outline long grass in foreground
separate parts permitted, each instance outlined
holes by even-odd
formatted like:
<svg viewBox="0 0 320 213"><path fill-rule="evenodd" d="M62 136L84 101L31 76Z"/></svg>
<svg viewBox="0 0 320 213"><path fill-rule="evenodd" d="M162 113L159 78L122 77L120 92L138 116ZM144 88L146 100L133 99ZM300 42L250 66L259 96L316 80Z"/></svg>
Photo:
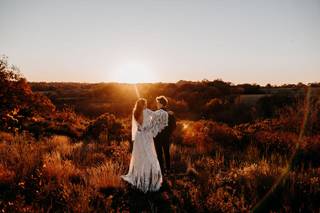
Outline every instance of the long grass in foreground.
<svg viewBox="0 0 320 213"><path fill-rule="evenodd" d="M103 143L92 140L76 142L65 136L55 136L38 140L25 134L13 136L7 133L0 133L0 207L3 211L34 212L59 212L63 211L82 212L109 211L141 211L208 212L238 212L249 211L260 201L279 178L287 166L292 146L291 142L298 136L293 133L285 132L272 132L263 128L250 134L249 141L245 131L238 127L232 128L207 121L181 121L178 126L179 135L175 137L171 148L172 164L173 171L169 175L165 175L163 188L160 192L143 195L122 182L119 176L126 173L129 165L130 157L130 145L129 141ZM314 135L306 137L296 156L292 167L286 179L280 182L277 188L268 199L268 205L265 209L277 211L315 211L319 210L320 184L320 172L317 155L320 145L319 136ZM195 128L197 132L191 132Z"/></svg>

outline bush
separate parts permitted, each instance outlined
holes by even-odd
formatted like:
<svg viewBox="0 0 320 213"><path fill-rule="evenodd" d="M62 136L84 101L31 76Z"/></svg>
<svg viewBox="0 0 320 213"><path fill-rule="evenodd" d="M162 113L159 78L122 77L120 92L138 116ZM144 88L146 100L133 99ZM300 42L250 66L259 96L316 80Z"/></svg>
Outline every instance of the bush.
<svg viewBox="0 0 320 213"><path fill-rule="evenodd" d="M48 98L42 95L33 93L30 86L26 80L20 73L17 67L8 64L8 61L6 57L1 57L0 60L0 129L7 131L12 131L21 130L24 123L29 121L36 117L48 117L55 109L55 107Z"/></svg>
<svg viewBox="0 0 320 213"><path fill-rule="evenodd" d="M298 142L298 137L296 134L289 132L284 132L264 131L258 131L253 135L252 140L253 146L257 146L261 153L265 153L263 154L268 155L276 153L283 155L290 155L295 147L297 142Z"/></svg>
<svg viewBox="0 0 320 213"><path fill-rule="evenodd" d="M93 139L97 140L101 142L109 142L113 140L123 140L124 128L121 122L122 121L117 120L116 118L113 114L105 113L90 123L87 127L85 131L84 137Z"/></svg>
<svg viewBox="0 0 320 213"><path fill-rule="evenodd" d="M185 144L193 145L197 148L197 152L206 153L223 149L225 150L232 149L230 150L243 149L246 144L242 143L242 133L230 127L225 124L221 124L211 121L203 120L198 121L193 122L189 121L184 121L178 124L178 130L182 135L182 139ZM175 140L180 140L176 135Z"/></svg>
<svg viewBox="0 0 320 213"><path fill-rule="evenodd" d="M320 152L320 134L316 136L308 137L304 139L304 140L301 144L293 160L293 168L299 168L304 167L302 168L307 168L311 167L312 168L316 168L320 167L320 158L319 160Z"/></svg>

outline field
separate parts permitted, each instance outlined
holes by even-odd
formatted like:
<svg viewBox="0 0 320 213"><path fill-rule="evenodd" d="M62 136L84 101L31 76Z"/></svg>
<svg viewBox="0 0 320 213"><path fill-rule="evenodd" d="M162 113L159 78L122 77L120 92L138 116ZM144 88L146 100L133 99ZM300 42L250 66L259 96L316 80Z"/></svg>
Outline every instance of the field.
<svg viewBox="0 0 320 213"><path fill-rule="evenodd" d="M320 212L320 116L319 85L296 85L268 88L257 85L236 85L220 80L213 81L148 84L140 84L136 85L141 96L147 98L151 109L155 109L154 98L159 95L166 95L169 99L170 108L174 111L178 120L178 126L173 135L171 148L172 172L164 177L163 187L157 193L142 194L120 180L119 176L127 172L131 153L130 128L131 111L137 95L133 84L29 83L18 75L7 75L15 74L13 69L1 69L0 130L0 208L2 212L163 212L246 212L250 211L263 212Z"/></svg>

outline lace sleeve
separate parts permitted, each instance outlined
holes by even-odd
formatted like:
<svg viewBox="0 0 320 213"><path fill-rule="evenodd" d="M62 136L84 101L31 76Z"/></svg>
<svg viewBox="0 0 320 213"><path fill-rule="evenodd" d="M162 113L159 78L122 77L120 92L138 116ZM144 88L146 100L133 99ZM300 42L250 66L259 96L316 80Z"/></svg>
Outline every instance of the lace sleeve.
<svg viewBox="0 0 320 213"><path fill-rule="evenodd" d="M145 109L145 110L148 116L152 116L151 117L155 115L156 113L156 112L151 110L148 108Z"/></svg>
<svg viewBox="0 0 320 213"><path fill-rule="evenodd" d="M138 126L136 121L135 120L134 115L132 115L132 132L131 130L132 136L132 141L136 140L135 139L135 136L138 129Z"/></svg>
<svg viewBox="0 0 320 213"><path fill-rule="evenodd" d="M152 112L149 112L151 117L150 121L143 129L143 130L148 131L150 131L153 137L156 137L167 125L168 127L168 114L166 111L160 110L154 112L150 110Z"/></svg>

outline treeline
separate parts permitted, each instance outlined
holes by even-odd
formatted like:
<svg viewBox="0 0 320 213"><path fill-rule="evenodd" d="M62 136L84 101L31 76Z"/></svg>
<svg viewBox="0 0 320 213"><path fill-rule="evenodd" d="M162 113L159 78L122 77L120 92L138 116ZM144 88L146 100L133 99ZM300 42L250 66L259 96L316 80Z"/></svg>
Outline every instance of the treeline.
<svg viewBox="0 0 320 213"><path fill-rule="evenodd" d="M129 118L135 102L138 97L147 98L150 109L156 109L155 98L160 95L168 96L170 109L175 112L178 119L193 120L202 119L225 123L231 126L243 123L254 122L255 120L276 117L291 109L296 109L304 104L306 95L311 90L311 103L315 103L320 93L319 83L307 85L301 84L280 87L268 85L262 86L255 84L241 84L235 85L230 82L225 82L219 79L211 81L205 80L196 82L188 81L180 81L176 83L148 83L138 84L102 83L93 84L83 83L30 83L22 76L17 68L9 64L7 58L3 57L0 61L0 125L2 129L34 130L36 135L44 129L49 129L53 133L71 133L70 137L80 137L87 126L88 121L97 119L106 113L113 114L117 118L125 120Z"/></svg>
<svg viewBox="0 0 320 213"><path fill-rule="evenodd" d="M232 125L248 122L261 118L270 118L276 116L281 108L288 107L295 107L303 101L308 88L313 88L313 96L319 94L320 89L318 84L305 85L301 83L287 87L287 85L282 86L262 86L255 84L241 84L235 85L229 82L225 82L221 80L217 80L211 81L206 80L197 82L185 81L180 81L176 83L149 83L139 84L107 83L90 84L74 83L31 83L31 87L34 92L46 94L59 109L67 107L71 107L78 113L90 118L95 118L107 112L115 114L117 116L125 118L129 116L133 107L135 100L140 96L148 99L149 107L155 109L155 97L162 95L168 96L170 109L174 111L179 118L195 120L202 119L210 119Z"/></svg>

